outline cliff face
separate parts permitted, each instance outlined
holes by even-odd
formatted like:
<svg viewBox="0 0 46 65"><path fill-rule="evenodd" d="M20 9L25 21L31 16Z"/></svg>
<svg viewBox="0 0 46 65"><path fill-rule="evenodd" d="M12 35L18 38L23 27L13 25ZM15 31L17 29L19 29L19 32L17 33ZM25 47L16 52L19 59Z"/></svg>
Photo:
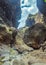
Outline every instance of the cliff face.
<svg viewBox="0 0 46 65"><path fill-rule="evenodd" d="M29 14L36 14L38 12L38 9L39 9L40 12L45 15L46 12L46 3L43 2L42 0L39 1L39 0L37 0L37 2L36 2L36 0L33 1L33 0L31 1L30 0L22 0L22 2L20 0L18 1L17 0L7 0L7 1L6 0L0 0L0 15L3 19L5 24L6 23L7 25L12 26L17 28L20 28L25 26L30 26L36 22L33 20L30 21L30 19L28 21L27 19ZM37 6L36 3L37 3ZM40 16L37 16L40 17ZM26 3L28 3L26 4ZM32 5L34 5L32 6ZM21 3L20 2L21 2ZM28 5L27 4L28 4ZM38 7L38 8L37 8ZM21 12L22 11L22 12ZM45 19L46 20L46 19ZM33 21L34 21L34 22ZM32 23L33 22L33 23ZM23 25L22 25L23 24Z"/></svg>
<svg viewBox="0 0 46 65"><path fill-rule="evenodd" d="M11 26L16 27L16 22L18 22L19 18L20 20L21 15L20 2L20 0L19 1L15 0L16 1L11 0L5 1L7 0L0 0L0 15L3 19L5 22L6 23L10 25Z"/></svg>
<svg viewBox="0 0 46 65"><path fill-rule="evenodd" d="M37 0L37 6L39 10L42 14L46 15L46 2L43 1L45 0Z"/></svg>

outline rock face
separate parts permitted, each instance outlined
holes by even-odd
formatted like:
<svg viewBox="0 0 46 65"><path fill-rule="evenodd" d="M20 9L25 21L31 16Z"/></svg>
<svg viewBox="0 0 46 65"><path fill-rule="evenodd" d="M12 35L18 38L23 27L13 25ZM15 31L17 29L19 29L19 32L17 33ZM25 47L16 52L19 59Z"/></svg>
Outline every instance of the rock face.
<svg viewBox="0 0 46 65"><path fill-rule="evenodd" d="M40 23L42 20L41 21L39 16L35 16L33 17L32 15L31 21L34 21L35 19L36 23L31 27L25 27L18 30L15 28L10 26L15 26L15 23L18 25L16 22L13 21L18 21L19 20L21 16L19 14L21 13L20 9L20 0L0 0L0 65L46 65L46 25L45 25L42 23ZM25 0L23 1L27 1L29 0ZM19 10L20 12L18 12ZM38 20L38 24L37 22ZM14 15L15 14L17 15ZM30 19L29 20L30 22ZM41 47L43 48L40 48Z"/></svg>
<svg viewBox="0 0 46 65"><path fill-rule="evenodd" d="M28 27L24 28L26 27L19 29L16 37L16 42L15 47L20 54L25 53L23 52L33 51L33 48L31 48L24 43L23 39L25 31L29 28Z"/></svg>
<svg viewBox="0 0 46 65"><path fill-rule="evenodd" d="M0 15L3 19L5 22L3 23L6 23L11 26L15 27L16 26L16 22L20 19L21 15L20 2L20 0L19 1L15 0L16 1L12 0L6 0L8 1L4 0L0 0Z"/></svg>
<svg viewBox="0 0 46 65"><path fill-rule="evenodd" d="M43 1L45 0L37 0L37 6L39 10L42 14L46 15L45 12L46 14L46 2Z"/></svg>
<svg viewBox="0 0 46 65"><path fill-rule="evenodd" d="M14 30L11 29L13 28L10 28L5 25L0 25L0 43L7 45L10 45L12 47L14 45L15 37L17 34L17 30L12 29Z"/></svg>
<svg viewBox="0 0 46 65"><path fill-rule="evenodd" d="M25 32L24 38L23 38L25 43L29 46L34 48L35 49L40 48L41 44L44 44L42 43L46 41L46 29L44 25L39 23L38 23L34 25L27 30Z"/></svg>
<svg viewBox="0 0 46 65"><path fill-rule="evenodd" d="M42 24L36 24L31 27L32 28L25 27L21 29L17 30L15 28L6 26L7 25L0 25L0 65L43 65L41 64L46 65L46 41L45 40L46 36L45 38L46 34L46 29L44 25ZM35 50L37 49L34 50L33 48L39 48L42 41L44 42L42 45L45 50L44 51L43 53L42 49L39 49ZM29 42L36 42L37 40L41 42L39 44L38 41L35 45L35 43L32 43L32 48L31 46L30 48L31 43L30 45ZM28 42L28 44L25 44L25 39L27 43ZM32 38L30 37L33 36ZM43 31L44 29L44 33ZM27 35L28 33L28 37ZM24 40L23 38L24 36Z"/></svg>

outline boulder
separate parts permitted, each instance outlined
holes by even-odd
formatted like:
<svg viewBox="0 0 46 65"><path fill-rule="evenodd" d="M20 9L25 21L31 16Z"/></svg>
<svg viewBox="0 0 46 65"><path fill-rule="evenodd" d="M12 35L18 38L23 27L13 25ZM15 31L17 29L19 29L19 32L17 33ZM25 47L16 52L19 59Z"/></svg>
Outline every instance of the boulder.
<svg viewBox="0 0 46 65"><path fill-rule="evenodd" d="M4 44L9 45L12 47L14 44L16 40L15 39L15 38L17 34L17 30L13 28L9 27L8 27L5 25L0 25L0 43Z"/></svg>
<svg viewBox="0 0 46 65"><path fill-rule="evenodd" d="M23 39L25 43L29 46L34 48L35 49L36 49L40 48L41 44L43 44L44 41L46 41L46 26L45 28L44 24L38 23L29 28L25 31L25 34Z"/></svg>

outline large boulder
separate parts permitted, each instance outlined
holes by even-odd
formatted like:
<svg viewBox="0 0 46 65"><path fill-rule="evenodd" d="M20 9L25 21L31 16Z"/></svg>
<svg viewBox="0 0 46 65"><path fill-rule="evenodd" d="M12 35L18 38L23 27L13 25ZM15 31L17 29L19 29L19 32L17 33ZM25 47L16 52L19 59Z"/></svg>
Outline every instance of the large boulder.
<svg viewBox="0 0 46 65"><path fill-rule="evenodd" d="M25 34L23 39L25 43L29 46L35 48L33 49L37 49L40 48L41 44L44 44L42 43L46 41L46 28L43 24L39 23L36 24L29 28L25 31Z"/></svg>

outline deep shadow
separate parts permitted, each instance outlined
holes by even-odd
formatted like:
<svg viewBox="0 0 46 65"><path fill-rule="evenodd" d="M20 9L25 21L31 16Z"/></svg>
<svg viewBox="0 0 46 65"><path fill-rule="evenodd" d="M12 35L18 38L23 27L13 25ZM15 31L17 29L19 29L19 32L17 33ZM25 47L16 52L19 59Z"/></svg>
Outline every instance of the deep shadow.
<svg viewBox="0 0 46 65"><path fill-rule="evenodd" d="M37 0L37 6L39 10L42 14L46 16L46 2L43 1L45 0Z"/></svg>
<svg viewBox="0 0 46 65"><path fill-rule="evenodd" d="M19 24L18 21L21 17L21 9L20 4L20 0L16 1L18 0L12 0L12 4L14 8L13 9L14 12L12 22L13 20L13 26L17 28ZM14 20L15 20L15 21L14 22Z"/></svg>
<svg viewBox="0 0 46 65"><path fill-rule="evenodd" d="M29 16L26 21L26 26L30 27L35 24L35 22L34 18L28 18L33 15L29 15Z"/></svg>
<svg viewBox="0 0 46 65"><path fill-rule="evenodd" d="M43 1L45 0L37 0L37 6L39 10L43 15L43 19L45 24L46 24L46 2Z"/></svg>
<svg viewBox="0 0 46 65"><path fill-rule="evenodd" d="M18 22L18 21L21 17L21 11L20 4L20 0L16 1L18 0L0 0L0 7L3 11L4 12L5 12L4 16L11 22L12 22L13 27L16 27L17 28L19 23Z"/></svg>

